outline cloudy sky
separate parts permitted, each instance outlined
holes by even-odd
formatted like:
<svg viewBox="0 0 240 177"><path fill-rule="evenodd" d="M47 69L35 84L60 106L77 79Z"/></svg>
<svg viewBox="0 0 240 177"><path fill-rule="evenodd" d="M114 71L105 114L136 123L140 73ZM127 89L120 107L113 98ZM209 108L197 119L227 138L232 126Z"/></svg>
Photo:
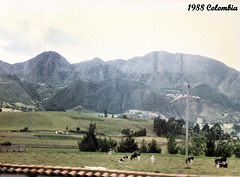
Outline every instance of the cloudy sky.
<svg viewBox="0 0 240 177"><path fill-rule="evenodd" d="M181 53L203 55L220 61L235 69L240 70L239 49L239 16L240 6L239 0L207 0L209 1L169 0L0 0L0 60L7 62L11 64L28 60L45 51L56 51L64 57L71 63L76 63L98 57L106 61L116 59L129 59L136 56L142 56L153 51L166 51L172 53ZM238 8L238 11L207 11L206 7L208 4L213 5L226 6L231 5ZM197 3L204 4L204 11L188 11L189 3Z"/></svg>

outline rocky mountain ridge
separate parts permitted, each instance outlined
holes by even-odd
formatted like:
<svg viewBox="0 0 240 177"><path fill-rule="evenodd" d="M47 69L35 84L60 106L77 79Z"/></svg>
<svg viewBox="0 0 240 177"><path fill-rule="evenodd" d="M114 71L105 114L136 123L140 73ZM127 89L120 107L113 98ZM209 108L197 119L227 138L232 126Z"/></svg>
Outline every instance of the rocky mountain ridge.
<svg viewBox="0 0 240 177"><path fill-rule="evenodd" d="M0 61L1 95L9 95L6 89L11 86L5 83L18 83L19 87L23 88L21 93L17 93L22 89L13 90L18 95L28 95L28 100L23 104L36 104L49 107L53 106L59 108L70 109L80 105L87 109L89 109L99 112L106 110L110 113L121 113L129 109L135 109L158 112L167 117L173 116L180 118L185 116L185 106L186 82L189 81L191 85L191 93L192 103L191 107L194 119L200 118L207 119L226 119L226 114L231 116L232 120L239 120L240 96L240 92L239 71L233 69L228 67L222 63L206 57L179 53L175 54L164 52L152 52L141 57L137 57L127 60L114 60L105 62L99 58L74 64L70 64L64 57L55 52L44 52L25 62L12 65ZM8 99L2 97L1 102L14 102L18 99L16 95L14 98ZM8 79L12 75L20 80Z"/></svg>

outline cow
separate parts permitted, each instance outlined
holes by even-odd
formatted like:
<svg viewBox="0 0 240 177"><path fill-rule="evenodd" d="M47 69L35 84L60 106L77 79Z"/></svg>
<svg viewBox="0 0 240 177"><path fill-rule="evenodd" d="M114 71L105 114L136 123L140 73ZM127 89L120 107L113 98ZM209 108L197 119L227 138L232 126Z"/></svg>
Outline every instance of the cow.
<svg viewBox="0 0 240 177"><path fill-rule="evenodd" d="M126 162L124 161L130 157L127 156L123 156L120 160L119 158L119 162Z"/></svg>
<svg viewBox="0 0 240 177"><path fill-rule="evenodd" d="M218 169L220 167L227 168L228 167L227 158L225 157L219 157L221 158L216 158L215 161L215 165Z"/></svg>
<svg viewBox="0 0 240 177"><path fill-rule="evenodd" d="M228 163L226 162L222 163L224 164L219 164L219 167L222 168L227 168L228 167Z"/></svg>
<svg viewBox="0 0 240 177"><path fill-rule="evenodd" d="M192 166L193 165L194 159L194 157L188 157L188 164L189 162Z"/></svg>
<svg viewBox="0 0 240 177"><path fill-rule="evenodd" d="M140 153L134 152L131 156L130 160L131 159L132 160L136 158L137 156L139 161L140 159Z"/></svg>
<svg viewBox="0 0 240 177"><path fill-rule="evenodd" d="M122 158L118 160L120 161L118 162L124 162L126 161Z"/></svg>

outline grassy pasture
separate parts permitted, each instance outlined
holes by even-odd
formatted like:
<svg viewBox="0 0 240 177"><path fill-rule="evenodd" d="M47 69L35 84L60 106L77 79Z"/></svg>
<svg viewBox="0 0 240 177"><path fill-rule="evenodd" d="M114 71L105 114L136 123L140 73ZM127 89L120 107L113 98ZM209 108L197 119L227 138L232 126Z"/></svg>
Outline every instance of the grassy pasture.
<svg viewBox="0 0 240 177"><path fill-rule="evenodd" d="M107 136L111 136L114 140L120 141L122 137L120 132L121 132L123 128L130 128L133 130L137 131L142 128L146 128L148 137L145 137L146 141L151 141L153 136L155 136L153 132L153 121L145 119L128 119L110 118L96 117L69 112L30 112L32 113L24 112L0 112L0 143L7 141L9 141L13 144L55 145L65 145L76 146L78 140L84 135L80 134L69 133L71 135L56 135L55 132L57 130L65 130L67 125L69 130L76 130L79 126L81 131L87 131L89 126L90 122L96 123L97 130L96 131L101 134L105 134ZM11 130L23 129L24 127L28 127L31 132L11 132ZM142 140L142 138L135 138L140 143Z"/></svg>
<svg viewBox="0 0 240 177"><path fill-rule="evenodd" d="M153 130L153 121L145 119L125 119L109 118L95 117L68 112L34 112L28 113L24 112L10 113L0 112L0 143L7 141L9 141L14 144L54 145L76 146L78 141L83 135L79 134L61 135L56 135L55 130L65 130L66 126L70 129L75 131L78 126L83 131L87 130L91 121L96 123L97 131L111 137L119 142L122 139L121 132L123 128L130 128L136 131L142 128L146 128L148 136L144 138L148 144L154 137L162 149L162 154L154 154L156 157L156 161L155 165L150 163L150 154L142 154L142 158L141 162L135 161L128 161L124 163L119 163L118 160L123 156L131 154L129 153L113 153L112 157L105 153L101 153L81 152L77 149L30 148L27 148L27 153L19 153L15 152L11 153L0 153L0 163L48 165L79 167L84 166L101 166L110 169L127 170L146 171L150 172L171 173L197 174L206 175L229 175L240 176L240 160L234 157L228 158L229 168L223 169L215 168L214 163L214 158L206 157L205 156L195 157L194 165L189 169L184 169L184 156L180 155L172 155L166 153L166 146L167 142L166 138L155 137ZM31 132L7 132L10 130L23 129L21 128L28 127ZM136 141L140 144L140 143L144 137L136 137Z"/></svg>
<svg viewBox="0 0 240 177"><path fill-rule="evenodd" d="M215 168L214 161L214 157L207 157L203 156L195 157L194 163L191 167L191 169L184 169L185 165L184 160L185 157L181 155L161 154L154 154L156 157L155 164L151 164L150 157L152 154L146 154L148 153L141 154L141 161L134 161L128 160L124 163L118 162L120 158L126 155L130 155L130 153L113 153L110 157L107 153L91 152L81 152L76 149L56 149L34 148L28 148L26 153L0 153L1 163L24 164L45 165L68 166L74 167L93 166L100 166L109 169L140 171L155 172L176 174L177 173L189 174L212 175L218 175L225 176L223 175L239 176L240 174L239 168L240 160L233 157L228 159L229 168Z"/></svg>
<svg viewBox="0 0 240 177"><path fill-rule="evenodd" d="M155 136L153 132L153 121L145 119L129 119L109 118L95 117L87 115L83 115L69 112L30 112L32 113L24 112L13 112L9 113L5 112L0 112L0 130L12 130L21 129L27 126L31 130L45 130L52 131L61 130L65 130L66 126L70 129L75 131L78 126L83 131L87 130L91 121L96 123L97 131L98 133L102 133L106 135L119 135L123 128L130 128L135 131L137 131L141 128L146 128L148 136Z"/></svg>

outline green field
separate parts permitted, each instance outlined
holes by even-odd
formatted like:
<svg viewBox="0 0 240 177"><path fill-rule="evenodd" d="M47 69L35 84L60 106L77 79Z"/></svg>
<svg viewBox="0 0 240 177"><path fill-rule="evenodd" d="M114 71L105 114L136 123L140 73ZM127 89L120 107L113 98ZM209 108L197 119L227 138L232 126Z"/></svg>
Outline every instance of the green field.
<svg viewBox="0 0 240 177"><path fill-rule="evenodd" d="M157 137L153 132L153 121L145 119L125 119L109 118L95 117L73 113L59 112L34 112L28 113L22 112L10 113L0 112L0 143L9 141L13 144L61 146L75 146L75 149L47 148L27 148L27 152L23 153L19 153L15 152L11 153L0 153L0 163L46 165L79 167L86 166L100 166L109 169L130 170L154 172L169 173L200 174L203 175L225 175L240 176L240 160L234 157L228 158L229 168L225 169L219 168L215 168L214 163L214 157L208 157L202 156L196 157L193 166L189 169L184 169L184 156L180 155L172 155L166 153L166 146L167 142L166 138ZM96 124L98 134L109 136L113 139L120 141L122 137L121 132L123 128L130 128L133 130L137 131L142 128L147 128L147 137L135 137L136 140L139 144L144 138L148 144L154 137L162 149L162 154L154 154L156 158L155 164L150 164L150 157L152 154L142 154L141 161L127 161L123 163L118 162L121 157L126 155L130 155L130 153L114 153L110 156L106 153L100 153L80 152L77 148L77 141L84 135L82 134L71 133L68 135L56 135L55 130L65 130L67 125L69 130L75 130L79 126L81 131L86 131L92 121ZM31 132L12 132L12 130L22 129L27 126Z"/></svg>
<svg viewBox="0 0 240 177"><path fill-rule="evenodd" d="M228 159L229 167L227 168L216 168L214 164L214 157L207 157L203 156L195 157L194 163L191 167L191 169L185 169L184 159L185 157L181 155L161 154L154 154L156 158L155 163L156 164L152 164L150 160L151 153L147 154L141 154L141 161L133 160L135 161L128 160L124 163L120 163L119 159L126 155L130 155L130 153L113 153L111 156L106 153L81 152L76 149L61 149L29 148L26 153L0 153L0 158L2 163L23 164L46 165L62 166L81 167L85 166L104 167L108 169L126 170L168 173L174 174L179 173L189 174L212 175L224 175L239 176L240 174L239 168L240 160L233 157Z"/></svg>
<svg viewBox="0 0 240 177"><path fill-rule="evenodd" d="M12 112L8 113L4 112L0 112L0 143L5 143L3 142L9 141L13 144L22 144L45 145L64 145L77 146L77 141L84 135L82 134L71 133L68 135L56 135L55 132L57 130L65 130L68 125L68 130L72 130L76 131L77 127L79 127L81 131L87 131L89 126L90 122L96 123L96 133L102 136L104 135L109 136L118 141L120 141L122 137L121 132L123 128L130 128L133 130L137 131L142 128L146 128L148 137L145 138L147 142L152 140L155 135L153 132L153 121L145 119L127 119L111 118L95 117L87 115L83 115L75 113L65 112L33 112L29 113L25 112ZM30 132L12 132L18 129L22 129L27 126ZM135 138L140 143L142 140L142 138ZM161 142L165 142L165 137ZM162 139L161 137L156 139Z"/></svg>
<svg viewBox="0 0 240 177"><path fill-rule="evenodd" d="M14 130L23 128L27 127L31 130L47 130L52 131L61 130L65 130L66 126L70 129L75 131L78 126L82 131L86 131L88 129L90 122L95 122L97 127L97 132L107 135L119 135L123 128L130 128L135 131L137 131L142 128L146 128L148 136L156 136L153 132L153 121L145 119L130 119L108 118L96 117L74 113L66 112L29 112L31 113L23 112L17 112L13 113L1 112L0 115L0 130Z"/></svg>

